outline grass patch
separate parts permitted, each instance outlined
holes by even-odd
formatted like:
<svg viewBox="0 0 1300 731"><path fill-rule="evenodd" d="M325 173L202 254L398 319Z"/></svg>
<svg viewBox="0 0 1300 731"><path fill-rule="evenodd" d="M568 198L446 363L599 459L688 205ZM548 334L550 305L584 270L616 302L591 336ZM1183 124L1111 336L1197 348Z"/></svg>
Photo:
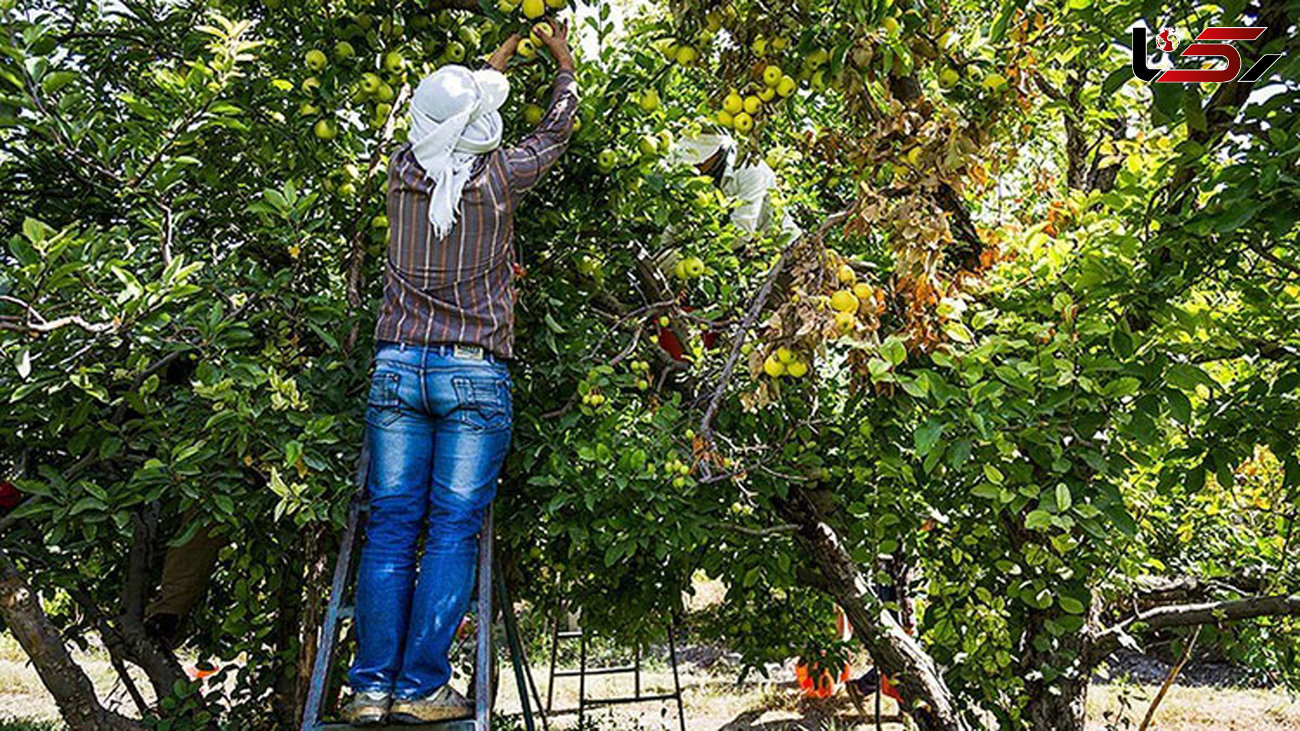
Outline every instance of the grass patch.
<svg viewBox="0 0 1300 731"><path fill-rule="evenodd" d="M12 718L0 717L0 731L66 731L66 726L59 722L35 720L28 720Z"/></svg>

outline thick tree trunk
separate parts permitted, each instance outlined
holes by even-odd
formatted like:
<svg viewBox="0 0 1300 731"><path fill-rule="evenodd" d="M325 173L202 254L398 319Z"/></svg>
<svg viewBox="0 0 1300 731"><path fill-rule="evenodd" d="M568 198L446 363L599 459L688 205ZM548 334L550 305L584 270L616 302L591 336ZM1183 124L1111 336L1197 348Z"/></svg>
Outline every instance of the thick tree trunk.
<svg viewBox="0 0 1300 731"><path fill-rule="evenodd" d="M1024 665L1029 680L1026 685L1027 701L1024 714L1029 728L1057 731L1084 731L1086 723L1086 703L1090 674L1086 661L1090 637L1086 630L1056 638L1054 646L1041 651L1032 647L1035 636L1046 638L1043 622L1047 619L1046 615L1035 613L1031 620L1032 631L1028 634L1031 649L1026 653Z"/></svg>
<svg viewBox="0 0 1300 731"><path fill-rule="evenodd" d="M838 603L850 620L856 637L863 641L876 663L907 700L908 711L923 731L967 731L971 728L959 710L957 703L934 662L915 639L910 636L879 600L868 580L859 570L832 527L822 520L813 502L802 488L795 487L787 500L778 505L781 514L798 527L796 538L814 561L826 581L823 587Z"/></svg>
<svg viewBox="0 0 1300 731"><path fill-rule="evenodd" d="M1026 719L1030 729L1048 731L1084 731L1086 720L1085 710L1088 686L1086 679L1074 679L1057 684L1058 692L1034 692L1030 697L1026 710Z"/></svg>
<svg viewBox="0 0 1300 731"><path fill-rule="evenodd" d="M0 551L0 616L33 663L43 684L53 697L65 722L72 731L144 731L143 724L107 710L100 704L90 680L70 656L57 630L45 615L34 592L5 554Z"/></svg>

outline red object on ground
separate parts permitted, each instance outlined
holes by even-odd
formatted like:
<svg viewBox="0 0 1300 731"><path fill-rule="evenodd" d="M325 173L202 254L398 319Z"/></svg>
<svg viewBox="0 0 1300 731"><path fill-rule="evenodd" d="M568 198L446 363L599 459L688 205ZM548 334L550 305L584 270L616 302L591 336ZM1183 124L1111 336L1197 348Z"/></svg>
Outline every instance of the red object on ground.
<svg viewBox="0 0 1300 731"><path fill-rule="evenodd" d="M7 511L11 510L21 502L22 498L22 494L11 482L5 481L0 481L0 510Z"/></svg>
<svg viewBox="0 0 1300 731"><path fill-rule="evenodd" d="M880 690L883 694L892 698L901 704L905 703L904 702L902 697L891 683L886 675L882 673L880 677L881 679L881 685Z"/></svg>
<svg viewBox="0 0 1300 731"><path fill-rule="evenodd" d="M828 668L823 668L816 679L809 672L807 663L800 661L795 667L797 683L808 698L828 698L834 695L836 688L836 679ZM850 667L846 664L840 674L840 683L847 682L850 674Z"/></svg>

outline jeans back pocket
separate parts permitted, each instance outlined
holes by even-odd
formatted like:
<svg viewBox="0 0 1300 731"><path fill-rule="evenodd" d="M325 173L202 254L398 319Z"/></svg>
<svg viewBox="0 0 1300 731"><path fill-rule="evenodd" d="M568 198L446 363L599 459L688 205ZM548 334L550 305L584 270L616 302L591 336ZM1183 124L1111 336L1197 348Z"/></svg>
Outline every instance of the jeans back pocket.
<svg viewBox="0 0 1300 731"><path fill-rule="evenodd" d="M392 371L378 371L373 375L370 391L368 396L366 418L368 423L381 427L389 426L401 416L401 408L399 391L400 383L400 374Z"/></svg>
<svg viewBox="0 0 1300 731"><path fill-rule="evenodd" d="M474 430L488 432L507 430L511 427L513 415L512 401L508 381L503 378L488 376L461 376L452 376L451 382L456 394L457 402L455 417L462 423Z"/></svg>

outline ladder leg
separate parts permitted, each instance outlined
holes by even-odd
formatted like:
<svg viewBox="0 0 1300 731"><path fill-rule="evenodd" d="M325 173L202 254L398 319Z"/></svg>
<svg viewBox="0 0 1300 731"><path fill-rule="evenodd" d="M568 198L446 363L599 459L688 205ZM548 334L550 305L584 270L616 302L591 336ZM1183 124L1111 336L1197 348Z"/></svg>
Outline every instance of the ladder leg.
<svg viewBox="0 0 1300 731"><path fill-rule="evenodd" d="M503 572L496 565L495 582L497 601L501 607L503 624L519 695L521 708L526 731L535 731L528 692L529 688L525 679L522 649L515 620L513 605L510 601Z"/></svg>
<svg viewBox="0 0 1300 731"><path fill-rule="evenodd" d="M668 633L671 665L672 665L674 683L675 695L679 717L679 723L681 731L686 731L684 708L681 687L678 670L677 656L675 646L675 618L669 623Z"/></svg>
<svg viewBox="0 0 1300 731"><path fill-rule="evenodd" d="M586 670L587 646L588 638L584 630L580 639L580 662L579 685L579 704L578 708L579 724L579 731L585 731L585 692Z"/></svg>
<svg viewBox="0 0 1300 731"><path fill-rule="evenodd" d="M476 731L491 731L492 682L491 674L492 656L491 631L492 615L492 568L493 536L492 507L488 506L480 535L478 570L478 610L477 647L475 661L476 672L475 687Z"/></svg>
<svg viewBox="0 0 1300 731"><path fill-rule="evenodd" d="M558 650L558 644L560 628L560 622L559 618L560 608L559 602L557 600L555 615L553 621L553 627L551 651L550 656L550 665L548 679L548 692L545 713L549 715L553 709L553 699Z"/></svg>
<svg viewBox="0 0 1300 731"><path fill-rule="evenodd" d="M325 706L328 701L327 687L341 620L340 616L347 586L360 519L360 502L355 499L349 508L347 525L342 539L331 585L330 597L322 627L301 726L302 731L315 731L326 710ZM361 458L363 464L368 458L364 449Z"/></svg>

